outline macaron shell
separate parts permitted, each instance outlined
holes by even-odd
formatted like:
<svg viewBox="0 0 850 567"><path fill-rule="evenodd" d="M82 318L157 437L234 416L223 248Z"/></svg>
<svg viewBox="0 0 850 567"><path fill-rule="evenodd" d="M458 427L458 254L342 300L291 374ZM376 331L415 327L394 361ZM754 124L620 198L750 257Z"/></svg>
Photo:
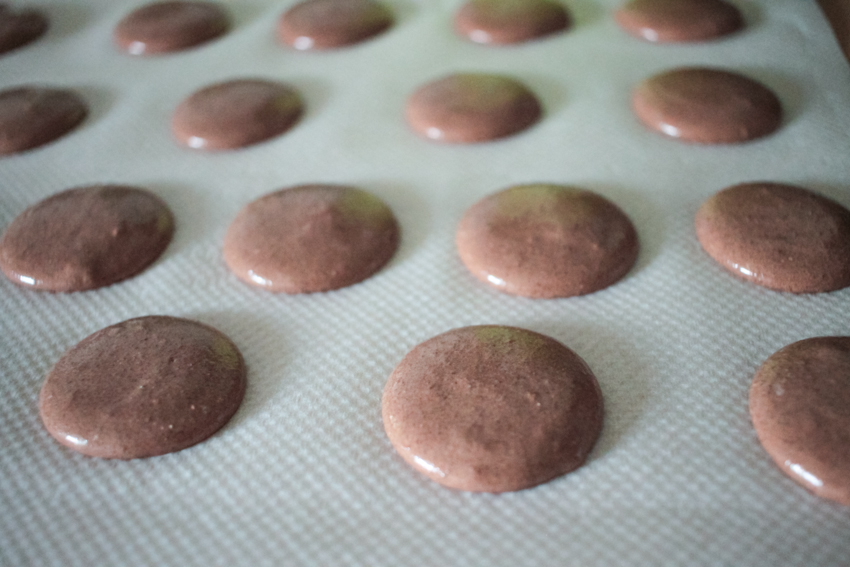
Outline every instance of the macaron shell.
<svg viewBox="0 0 850 567"><path fill-rule="evenodd" d="M795 293L816 293L832 291L850 286L850 212L838 203L799 187L775 183L760 182L737 185L726 189L709 198L699 209L695 218L696 235L703 249L717 262L732 274L770 289Z"/></svg>
<svg viewBox="0 0 850 567"><path fill-rule="evenodd" d="M30 207L13 220L0 238L0 269L14 283L32 289L60 292L84 291L110 285L138 274L159 258L171 240L174 230L174 218L166 204L150 192L135 187L104 185L70 189L56 194Z"/></svg>
<svg viewBox="0 0 850 567"><path fill-rule="evenodd" d="M800 341L787 346L772 355L755 374L750 391L749 406L754 427L762 445L783 472L816 495L850 507L850 337L818 337Z"/></svg>
<svg viewBox="0 0 850 567"><path fill-rule="evenodd" d="M466 211L459 224L456 234L457 249L463 263L476 278L507 293L536 298L567 297L591 293L612 285L627 274L638 257L639 243L635 228L625 213L605 198L588 191L556 185L537 184L516 186L484 198Z"/></svg>
<svg viewBox="0 0 850 567"><path fill-rule="evenodd" d="M246 370L242 355L232 341L215 329L190 320L159 316L150 316L125 321L94 333L64 354L49 373L41 390L39 404L41 418L49 433L65 446L88 456L112 459L131 459L155 456L181 450L205 440L227 423L241 403L246 387Z"/></svg>
<svg viewBox="0 0 850 567"><path fill-rule="evenodd" d="M454 18L454 26L457 33L477 43L500 45L516 44L541 38L568 29L570 25L570 18L565 8L557 2L546 0L469 0L457 11Z"/></svg>
<svg viewBox="0 0 850 567"><path fill-rule="evenodd" d="M301 96L295 89L285 84L262 80L243 79L219 83L204 88L192 94L177 107L172 117L172 132L178 141L194 149L211 151L235 149L259 143L285 133L295 125L303 114L304 106Z"/></svg>
<svg viewBox="0 0 850 567"><path fill-rule="evenodd" d="M37 9L23 9L17 10L0 3L0 54L4 54L24 46L43 36L49 27L49 21L46 15Z"/></svg>
<svg viewBox="0 0 850 567"><path fill-rule="evenodd" d="M113 32L113 40L119 48L133 55L154 55L180 51L203 44L224 35L230 29L230 18L223 6L212 2L176 0L147 4L136 9L123 18L116 26Z"/></svg>
<svg viewBox="0 0 850 567"><path fill-rule="evenodd" d="M664 43L671 42L693 42L706 41L729 35L743 28L744 22L741 13L734 5L722 0L632 0L617 10L613 16L622 29L634 36L652 42Z"/></svg>
<svg viewBox="0 0 850 567"><path fill-rule="evenodd" d="M541 118L542 109L535 95L522 83L510 78L494 75L465 73L452 75L431 82L417 89L408 99L406 107L406 118L412 129L425 138L442 143L475 143L493 140L515 134L531 126Z"/></svg>
<svg viewBox="0 0 850 567"><path fill-rule="evenodd" d="M398 224L391 210L377 197L356 188L330 185L305 185L281 190L264 196L245 206L228 228L223 247L223 257L231 271L246 283L274 292L293 294L327 291L349 286L362 281L379 271L392 257L397 249L400 236Z"/></svg>
<svg viewBox="0 0 850 567"><path fill-rule="evenodd" d="M295 5L283 14L278 23L278 37L284 43L300 50L339 48L358 43L378 35L392 26L394 20L392 12L380 3L369 0L308 0Z"/></svg>
<svg viewBox="0 0 850 567"><path fill-rule="evenodd" d="M0 91L0 156L12 154L32 149L49 143L67 134L75 128L87 117L89 110L86 102L80 95L70 90L37 86L21 86Z"/></svg>
<svg viewBox="0 0 850 567"><path fill-rule="evenodd" d="M603 413L601 392L593 374L581 358L565 346L544 335L513 327L480 326L456 329L427 340L410 351L393 371L384 389L382 411L385 430L395 449L416 470L444 486L461 490L481 492L504 492L530 488L576 469L584 463L601 432Z"/></svg>
<svg viewBox="0 0 850 567"><path fill-rule="evenodd" d="M761 83L739 74L718 69L700 68L679 68L656 75L640 83L633 92L632 107L637 118L649 128L670 137L686 142L705 144L732 144L756 139L772 133L781 126L783 114L781 103L774 93Z"/></svg>

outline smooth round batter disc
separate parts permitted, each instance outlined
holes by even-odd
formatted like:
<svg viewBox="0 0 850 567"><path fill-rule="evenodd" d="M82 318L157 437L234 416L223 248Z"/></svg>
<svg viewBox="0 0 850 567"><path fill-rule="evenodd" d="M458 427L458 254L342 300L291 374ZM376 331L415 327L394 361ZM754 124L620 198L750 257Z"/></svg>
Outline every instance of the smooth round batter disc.
<svg viewBox="0 0 850 567"><path fill-rule="evenodd" d="M394 20L392 12L381 4L370 0L307 0L292 7L281 16L278 25L278 36L282 42L299 50L338 48L360 42L382 33L392 25Z"/></svg>
<svg viewBox="0 0 850 567"><path fill-rule="evenodd" d="M26 210L13 220L0 239L0 268L12 282L29 288L59 292L81 291L106 286L136 275L155 261L170 243L174 229L174 219L166 204L148 191L126 186L102 185L70 189L49 197Z"/></svg>
<svg viewBox="0 0 850 567"><path fill-rule="evenodd" d="M378 198L364 191L349 187L329 185L304 185L278 191L259 198L242 209L227 231L223 249L224 260L233 273L247 283L272 291L292 294L333 290L357 283L374 274L388 262L398 247L399 227L391 210Z"/></svg>
<svg viewBox="0 0 850 567"><path fill-rule="evenodd" d="M783 348L768 358L755 375L750 391L749 403L750 413L760 442L783 472L817 495L850 506L850 337L817 337L796 342Z"/></svg>
<svg viewBox="0 0 850 567"><path fill-rule="evenodd" d="M775 131L782 123L782 109L780 101L772 91L756 81L735 73L710 68L680 68L656 75L640 83L633 93L632 104L634 114L649 128L683 141L706 144L719 144L738 143L765 136Z"/></svg>
<svg viewBox="0 0 850 567"><path fill-rule="evenodd" d="M40 11L33 9L23 9L17 10L3 3L0 3L0 55L31 43L43 35L47 30L49 26L48 18Z"/></svg>
<svg viewBox="0 0 850 567"><path fill-rule="evenodd" d="M733 5L721 0L631 0L615 12L615 18L620 27L633 36L652 42L694 42L712 40L735 32L741 29L744 24L740 11Z"/></svg>
<svg viewBox="0 0 850 567"><path fill-rule="evenodd" d="M560 4L551 0L469 0L455 13L454 24L456 32L476 43L502 45L525 42L566 30L570 24L570 18L565 8Z"/></svg>
<svg viewBox="0 0 850 567"><path fill-rule="evenodd" d="M600 434L603 418L602 395L594 375L581 358L562 344L546 336L519 328L495 326L475 326L455 329L428 340L412 349L393 371L384 389L382 407L384 428L395 449L415 469L440 484L462 490L482 492L506 492L532 487L572 471L583 464Z"/></svg>
<svg viewBox="0 0 850 567"><path fill-rule="evenodd" d="M134 10L119 22L113 32L114 42L122 49L133 55L153 55L184 50L205 43L221 36L227 32L230 26L229 15L222 6L216 3L199 1L167 1L148 4Z"/></svg>
<svg viewBox="0 0 850 567"><path fill-rule="evenodd" d="M31 149L51 142L71 131L83 121L88 114L88 105L78 94L69 90L32 86L23 86L0 91L0 155L7 155Z"/></svg>
<svg viewBox="0 0 850 567"><path fill-rule="evenodd" d="M240 406L246 388L246 370L242 355L230 339L215 329L190 320L161 316L147 316L122 322L94 333L66 352L49 373L40 393L40 414L47 431L62 444L88 456L121 459L141 458L175 452L204 441L226 424Z"/></svg>
<svg viewBox="0 0 850 567"><path fill-rule="evenodd" d="M409 97L406 107L406 118L413 130L431 140L450 143L470 143L487 141L511 135L528 128L539 120L542 110L536 96L520 82L506 77L483 74L454 74L429 83L419 88Z"/></svg>
<svg viewBox="0 0 850 567"><path fill-rule="evenodd" d="M838 203L799 187L765 182L742 184L727 188L711 197L700 208L694 221L698 240L706 252L725 269L737 276L771 289L796 293L814 293L831 291L850 286L850 212Z"/></svg>
<svg viewBox="0 0 850 567"><path fill-rule="evenodd" d="M638 255L639 245L636 231L628 217L615 205L606 199L591 192L555 185L535 184L515 186L484 198L467 210L459 224L456 235L457 248L462 261L475 277L507 293L538 298L566 297L590 293L609 286L621 279L632 267Z"/></svg>
<svg viewBox="0 0 850 567"><path fill-rule="evenodd" d="M258 143L284 133L296 123L303 113L303 101L296 90L284 84L262 80L235 80L212 85L195 92L178 106L172 118L172 130L175 137L182 143L194 149L213 150L234 149Z"/></svg>

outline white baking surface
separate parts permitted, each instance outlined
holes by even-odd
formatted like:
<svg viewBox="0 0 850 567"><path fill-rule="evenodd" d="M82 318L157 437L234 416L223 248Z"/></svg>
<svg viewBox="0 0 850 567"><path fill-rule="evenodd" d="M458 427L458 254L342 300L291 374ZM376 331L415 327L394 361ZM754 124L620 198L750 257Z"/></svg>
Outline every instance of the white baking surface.
<svg viewBox="0 0 850 567"><path fill-rule="evenodd" d="M619 0L565 0L578 21L571 32L520 47L492 48L465 43L449 29L455 0L386 0L399 16L392 31L357 47L322 53L299 53L275 44L275 19L292 2L230 1L235 28L220 40L193 51L142 60L119 53L110 43L111 29L135 2L107 0L41 3L55 23L45 39L0 59L0 87L39 82L78 89L91 103L92 115L78 131L41 149L0 159L0 228L41 198L75 185L110 182L145 186L165 199L177 217L176 237L161 259L140 276L105 289L65 295L33 292L0 280L0 565L75 565L566 566L845 566L850 564L850 509L812 496L780 472L759 445L747 413L747 389L758 364L782 346L805 337L850 333L850 289L827 294L797 296L766 290L732 278L700 251L691 219L702 201L729 184L762 179L800 184L850 204L850 71L815 3L799 0L736 0L750 22L747 31L721 41L692 46L652 46L621 33L610 16ZM416 473L397 456L383 433L379 403L384 382L396 363L417 343L453 327L488 323L514 325L545 333L569 345L589 363L599 379L606 403L605 431L585 468L536 488L500 496L447 490ZM44 375L65 350L101 327L149 313L194 318L226 332L241 347L249 368L248 394L236 417L212 439L176 454L128 462L89 459L62 447L40 426L36 401ZM499 294L468 275L453 250L453 229L466 208L483 196L513 184L539 181L577 185L606 195L632 216L643 245L638 264L622 282L588 297L533 301ZM301 296L274 295L246 286L228 272L219 253L226 226L245 203L277 188L307 182L351 183L382 197L396 212L403 230L402 248L387 268L362 284L329 293ZM772 137L737 147L687 146L647 131L630 115L629 94L634 83L658 71L693 63L720 66L758 78L778 92L787 110L786 124ZM404 99L417 85L455 70L500 72L521 79L540 95L547 112L540 125L507 140L472 146L441 146L415 137L402 121ZM242 76L280 79L301 89L308 113L293 130L276 140L240 151L210 155L178 147L169 134L169 114L184 97L209 83Z"/></svg>

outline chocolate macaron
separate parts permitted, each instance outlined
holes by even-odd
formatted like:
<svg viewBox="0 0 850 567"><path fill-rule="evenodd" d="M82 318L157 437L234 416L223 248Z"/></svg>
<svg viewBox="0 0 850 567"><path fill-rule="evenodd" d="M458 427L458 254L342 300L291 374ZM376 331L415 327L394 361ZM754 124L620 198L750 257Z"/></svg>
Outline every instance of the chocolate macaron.
<svg viewBox="0 0 850 567"><path fill-rule="evenodd" d="M255 79L243 79L223 82L206 87L192 94L177 107L172 117L172 131L177 140L194 149L215 151L240 148L258 143L280 135L292 128L302 115L304 108L302 98L294 88L278 82Z"/></svg>
<svg viewBox="0 0 850 567"><path fill-rule="evenodd" d="M372 0L307 0L293 6L282 15L278 23L278 37L282 42L299 50L324 49L340 48L364 41L383 32L393 25L394 18L392 12L383 5Z"/></svg>
<svg viewBox="0 0 850 567"><path fill-rule="evenodd" d="M39 402L40 415L47 430L60 443L88 456L115 459L131 459L155 456L178 451L204 441L226 424L240 406L246 388L246 369L241 353L230 339L215 329L191 320L161 316L148 316L122 322L94 333L66 352L48 374L40 393Z"/></svg>
<svg viewBox="0 0 850 567"><path fill-rule="evenodd" d="M117 24L113 32L115 45L133 55L154 55L179 51L194 47L218 38L227 32L230 26L230 18L223 6L217 3L202 1L172 0L147 4L132 11Z"/></svg>
<svg viewBox="0 0 850 567"><path fill-rule="evenodd" d="M425 341L410 351L393 371L384 388L382 407L384 428L392 444L404 460L420 473L447 487L469 491L498 493L529 488L575 470L585 462L601 431L603 419L603 400L599 386L591 370L578 355L552 338L520 328L487 325L455 329Z"/></svg>
<svg viewBox="0 0 850 567"><path fill-rule="evenodd" d="M570 18L564 6L554 0L469 0L455 13L454 26L457 33L476 43L498 45L516 44L537 39L566 30L570 25Z"/></svg>
<svg viewBox="0 0 850 567"><path fill-rule="evenodd" d="M507 77L485 74L464 73L450 75L423 85L409 97L406 106L406 118L411 128L420 135L433 141L449 143L472 143L488 141L512 135L526 129L538 121L542 113L541 106L536 96L521 82Z"/></svg>
<svg viewBox="0 0 850 567"><path fill-rule="evenodd" d="M742 28L744 24L743 17L737 7L723 0L631 0L621 7L615 12L615 18L620 27L633 36L652 42L664 43L669 42L695 42L711 40L734 33Z"/></svg>
<svg viewBox="0 0 850 567"><path fill-rule="evenodd" d="M667 136L686 142L706 144L727 144L744 142L772 134L781 124L783 115L781 103L777 97L769 88L754 80L736 73L718 69L695 67L674 69L654 76L640 83L633 92L632 107L637 118L646 126Z"/></svg>
<svg viewBox="0 0 850 567"><path fill-rule="evenodd" d="M754 376L749 395L749 408L755 430L762 445L783 472L816 495L850 507L850 337L817 337L799 341L782 348L767 359Z"/></svg>
<svg viewBox="0 0 850 567"><path fill-rule="evenodd" d="M770 289L796 293L816 293L836 290L850 286L850 211L838 203L800 187L768 182L757 182L737 185L724 189L705 201L696 214L695 227L697 237L704 250L719 264L734 275Z"/></svg>
<svg viewBox="0 0 850 567"><path fill-rule="evenodd" d="M170 243L174 230L174 219L167 205L154 194L139 188L116 185L98 185L70 189L56 194L34 205L17 216L0 237L0 269L14 283L28 288L58 292L84 291L110 285L138 274L155 261Z"/></svg>
<svg viewBox="0 0 850 567"><path fill-rule="evenodd" d="M357 188L333 185L302 185L268 194L246 205L231 224L226 234L223 249L224 260L234 274L247 283L274 292L293 294L333 290L355 284L371 276L383 267L394 255L399 243L399 227L391 209L375 196Z"/></svg>
<svg viewBox="0 0 850 567"><path fill-rule="evenodd" d="M36 9L27 8L21 9L15 9L4 3L0 3L0 55L9 52L24 46L36 40L46 32L49 26L49 20L44 13Z"/></svg>
<svg viewBox="0 0 850 567"><path fill-rule="evenodd" d="M49 143L67 134L79 125L88 115L88 105L82 97L71 90L37 86L20 86L0 91L0 155L12 154L35 148Z"/></svg>
<svg viewBox="0 0 850 567"><path fill-rule="evenodd" d="M594 193L574 188L548 184L514 186L484 198L468 209L459 223L456 234L457 249L463 263L476 278L507 293L536 298L567 297L592 293L618 282L633 266L639 251L639 243L634 226L622 210L610 201Z"/></svg>

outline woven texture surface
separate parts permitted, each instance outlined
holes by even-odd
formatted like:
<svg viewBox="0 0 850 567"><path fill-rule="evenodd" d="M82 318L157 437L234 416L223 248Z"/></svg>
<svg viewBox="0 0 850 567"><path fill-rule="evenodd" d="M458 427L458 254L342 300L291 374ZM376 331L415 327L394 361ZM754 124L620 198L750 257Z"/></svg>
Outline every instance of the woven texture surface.
<svg viewBox="0 0 850 567"><path fill-rule="evenodd" d="M850 564L850 509L817 499L780 473L759 445L747 413L747 392L753 373L765 358L789 342L812 336L850 333L850 290L798 297L762 289L729 276L702 252L693 234L693 215L704 199L732 183L762 180L801 184L850 206L850 71L815 4L796 0L741 0L750 28L725 40L690 47L642 44L618 30L611 17L616 0L569 0L577 24L570 32L522 47L492 49L455 38L449 24L457 1L387 0L399 19L387 34L351 49L302 54L275 44L275 19L291 2L228 2L236 20L230 34L202 48L170 56L140 59L118 53L110 43L111 29L134 3L89 0L44 4L56 24L43 40L0 60L0 87L31 83L72 87L89 99L93 113L80 129L48 147L0 160L0 227L28 206L69 186L110 182L147 187L168 202L177 220L176 238L160 260L136 278L98 291L63 295L36 293L0 280L0 565L162 565L199 566L326 565L837 566ZM470 324L508 324L550 335L582 355L599 379L606 405L605 429L585 468L534 489L503 495L462 494L430 482L402 463L382 431L381 388L395 365L415 344L449 329ZM214 326L233 338L249 368L247 399L230 424L208 441L176 454L127 462L86 459L52 441L39 422L36 399L44 376L64 351L101 327L148 313L188 317ZM637 265L622 282L588 297L534 301L502 295L468 275L454 251L453 232L462 212L479 198L510 185L538 181L579 186L605 195L625 210L636 226L643 246ZM403 231L401 248L388 267L364 283L334 292L304 296L273 295L246 286L227 271L219 252L226 227L244 203L280 187L313 182L345 183L371 191L394 208ZM788 114L784 126L770 138L736 147L703 147L680 144L644 130L628 109L631 86L657 71L694 63L725 67L759 79L778 92ZM403 101L419 84L454 71L498 72L519 78L539 94L547 113L539 125L512 139L474 146L441 146L417 138L403 123ZM181 148L171 139L168 123L173 108L193 91L220 80L258 76L289 82L302 92L309 110L289 134L249 149L212 155Z"/></svg>

